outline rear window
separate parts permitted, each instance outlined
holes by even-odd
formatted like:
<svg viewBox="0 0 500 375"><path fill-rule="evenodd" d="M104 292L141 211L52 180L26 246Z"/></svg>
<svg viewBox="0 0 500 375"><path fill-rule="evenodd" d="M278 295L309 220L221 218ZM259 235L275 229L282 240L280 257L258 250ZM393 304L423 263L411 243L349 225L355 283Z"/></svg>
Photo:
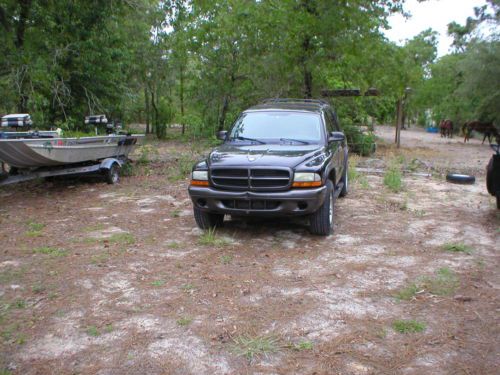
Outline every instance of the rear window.
<svg viewBox="0 0 500 375"><path fill-rule="evenodd" d="M321 123L320 115L315 113L276 111L266 111L264 112L253 112L243 113L238 119L231 130L230 135L230 139L246 138L257 139L266 142L278 141L283 138L290 139L294 139L311 143L319 142L322 140Z"/></svg>

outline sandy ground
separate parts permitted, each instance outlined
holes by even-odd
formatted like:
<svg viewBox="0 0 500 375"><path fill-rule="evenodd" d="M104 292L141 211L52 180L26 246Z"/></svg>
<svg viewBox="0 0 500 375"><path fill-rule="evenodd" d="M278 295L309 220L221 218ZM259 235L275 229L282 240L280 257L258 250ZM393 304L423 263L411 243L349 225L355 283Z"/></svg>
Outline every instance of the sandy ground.
<svg viewBox="0 0 500 375"><path fill-rule="evenodd" d="M414 129L402 132L402 149L396 150L390 144L394 129L381 127L376 131L383 140L375 156L356 160L359 166L382 168L396 162L415 171L433 173L430 178L405 174L403 190L396 194L384 186L382 175L359 175L348 196L337 201L335 234L326 238L310 236L302 221L275 220L263 222L228 221L216 234L217 241L201 242L202 232L196 228L186 190L188 179L171 175L192 154L188 146L176 143L157 144L156 161L136 167L134 176L123 178L119 185L111 186L92 180L37 182L0 189L0 326L0 374L436 374L495 374L499 365L499 269L500 217L493 198L486 191L483 171L492 152L475 139L465 146L458 138L448 140ZM466 186L447 183L441 174L449 170L476 174L477 184ZM463 251L446 251L443 245L455 245ZM415 327L416 332L402 333L402 327Z"/></svg>

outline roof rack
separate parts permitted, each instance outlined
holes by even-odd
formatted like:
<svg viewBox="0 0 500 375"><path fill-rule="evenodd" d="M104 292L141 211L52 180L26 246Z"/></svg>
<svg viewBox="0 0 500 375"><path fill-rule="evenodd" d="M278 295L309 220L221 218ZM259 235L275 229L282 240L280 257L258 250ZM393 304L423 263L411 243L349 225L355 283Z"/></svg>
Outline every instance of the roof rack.
<svg viewBox="0 0 500 375"><path fill-rule="evenodd" d="M310 103L328 105L330 104L326 101L321 99L306 99L286 98L268 98L261 101L262 105L264 103Z"/></svg>

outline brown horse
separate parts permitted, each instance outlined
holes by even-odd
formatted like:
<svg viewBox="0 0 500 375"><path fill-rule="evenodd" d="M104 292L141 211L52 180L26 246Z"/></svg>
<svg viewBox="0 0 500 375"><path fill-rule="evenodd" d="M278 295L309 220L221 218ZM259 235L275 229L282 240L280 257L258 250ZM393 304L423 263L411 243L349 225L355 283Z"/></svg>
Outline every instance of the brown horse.
<svg viewBox="0 0 500 375"><path fill-rule="evenodd" d="M447 119L443 120L441 120L440 125L440 131L441 137L453 138L453 123L451 120Z"/></svg>
<svg viewBox="0 0 500 375"><path fill-rule="evenodd" d="M475 131L484 134L482 145L487 137L490 144L491 144L491 137L498 138L500 134L498 130L492 122L482 122L475 120L476 121L466 122L462 127L462 131L464 135L464 144L470 139L472 131Z"/></svg>

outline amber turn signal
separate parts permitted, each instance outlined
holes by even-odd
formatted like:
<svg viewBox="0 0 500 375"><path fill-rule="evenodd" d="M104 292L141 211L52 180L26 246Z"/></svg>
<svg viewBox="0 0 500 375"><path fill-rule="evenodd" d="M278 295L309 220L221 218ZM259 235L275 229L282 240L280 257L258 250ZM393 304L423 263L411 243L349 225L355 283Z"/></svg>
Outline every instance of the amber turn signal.
<svg viewBox="0 0 500 375"><path fill-rule="evenodd" d="M204 186L208 187L209 186L209 182L208 181L196 180L191 180L191 185L194 186Z"/></svg>
<svg viewBox="0 0 500 375"><path fill-rule="evenodd" d="M319 187L322 185L322 182L320 181L308 181L304 182L293 182L292 187L299 188Z"/></svg>

